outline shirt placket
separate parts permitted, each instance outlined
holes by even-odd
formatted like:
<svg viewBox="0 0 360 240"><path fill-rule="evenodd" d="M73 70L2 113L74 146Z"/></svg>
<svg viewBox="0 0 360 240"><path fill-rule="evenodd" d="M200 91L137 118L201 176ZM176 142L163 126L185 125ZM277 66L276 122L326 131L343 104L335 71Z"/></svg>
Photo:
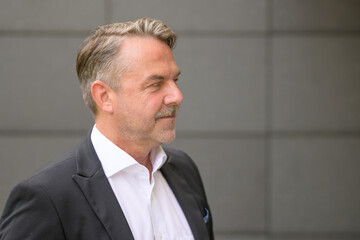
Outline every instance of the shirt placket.
<svg viewBox="0 0 360 240"><path fill-rule="evenodd" d="M168 239L167 234L166 228L164 222L162 215L162 211L160 207L159 202L157 198L155 187L155 183L156 177L154 176L158 173L154 173L153 180L152 189L150 201L151 205L151 215L153 227L154 237L157 240L163 240Z"/></svg>

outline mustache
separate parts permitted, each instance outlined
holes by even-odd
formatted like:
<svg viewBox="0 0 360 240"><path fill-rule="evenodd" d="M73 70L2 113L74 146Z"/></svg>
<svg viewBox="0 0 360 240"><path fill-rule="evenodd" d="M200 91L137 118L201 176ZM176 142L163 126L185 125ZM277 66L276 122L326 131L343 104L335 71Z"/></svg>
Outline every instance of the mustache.
<svg viewBox="0 0 360 240"><path fill-rule="evenodd" d="M162 110L161 110L156 114L155 119L156 120L161 119L159 118L170 117L176 117L178 113L179 109L179 106L177 105L173 105L171 106L170 106Z"/></svg>

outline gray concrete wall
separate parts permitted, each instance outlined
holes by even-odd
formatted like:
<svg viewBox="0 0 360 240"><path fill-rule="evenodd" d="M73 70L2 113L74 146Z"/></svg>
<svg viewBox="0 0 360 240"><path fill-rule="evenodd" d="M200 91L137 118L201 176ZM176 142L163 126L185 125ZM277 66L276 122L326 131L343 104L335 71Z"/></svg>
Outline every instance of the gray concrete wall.
<svg viewBox="0 0 360 240"><path fill-rule="evenodd" d="M360 239L360 0L196 0L150 0L63 0L2 0L0 4L0 208L1 210L12 187L31 173L80 141L93 123L91 115L82 102L74 67L77 49L91 28L111 22L131 20L144 16L162 19L180 35L175 58L182 71L180 86L185 96L178 122L178 138L170 145L187 151L199 166L213 211L216 237L220 240L263 240L267 239L286 240Z"/></svg>

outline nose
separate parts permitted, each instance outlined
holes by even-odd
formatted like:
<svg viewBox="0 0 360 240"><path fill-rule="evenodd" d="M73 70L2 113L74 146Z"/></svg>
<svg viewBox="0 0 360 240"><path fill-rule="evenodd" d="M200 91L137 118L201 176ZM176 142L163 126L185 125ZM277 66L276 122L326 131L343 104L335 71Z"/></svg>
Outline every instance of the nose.
<svg viewBox="0 0 360 240"><path fill-rule="evenodd" d="M167 90L166 95L164 99L164 104L167 105L172 105L177 104L175 105L180 105L183 100L183 96L181 92L176 84L173 80L168 80L167 86Z"/></svg>

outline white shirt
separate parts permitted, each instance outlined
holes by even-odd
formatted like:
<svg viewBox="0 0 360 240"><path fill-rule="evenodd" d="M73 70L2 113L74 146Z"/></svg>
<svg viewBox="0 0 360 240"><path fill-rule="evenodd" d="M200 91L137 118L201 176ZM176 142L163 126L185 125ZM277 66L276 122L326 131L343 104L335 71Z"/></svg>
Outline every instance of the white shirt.
<svg viewBox="0 0 360 240"><path fill-rule="evenodd" d="M155 148L151 150L150 157L153 167L151 184L149 180L149 172L147 168L139 163L128 154L114 144L108 139L97 129L95 125L91 134L91 141L100 160L105 173L127 220L135 240L160 240L169 239L173 240L184 239L188 240L194 239L191 230L182 210L173 193L159 169L165 162L167 157L161 146Z"/></svg>

